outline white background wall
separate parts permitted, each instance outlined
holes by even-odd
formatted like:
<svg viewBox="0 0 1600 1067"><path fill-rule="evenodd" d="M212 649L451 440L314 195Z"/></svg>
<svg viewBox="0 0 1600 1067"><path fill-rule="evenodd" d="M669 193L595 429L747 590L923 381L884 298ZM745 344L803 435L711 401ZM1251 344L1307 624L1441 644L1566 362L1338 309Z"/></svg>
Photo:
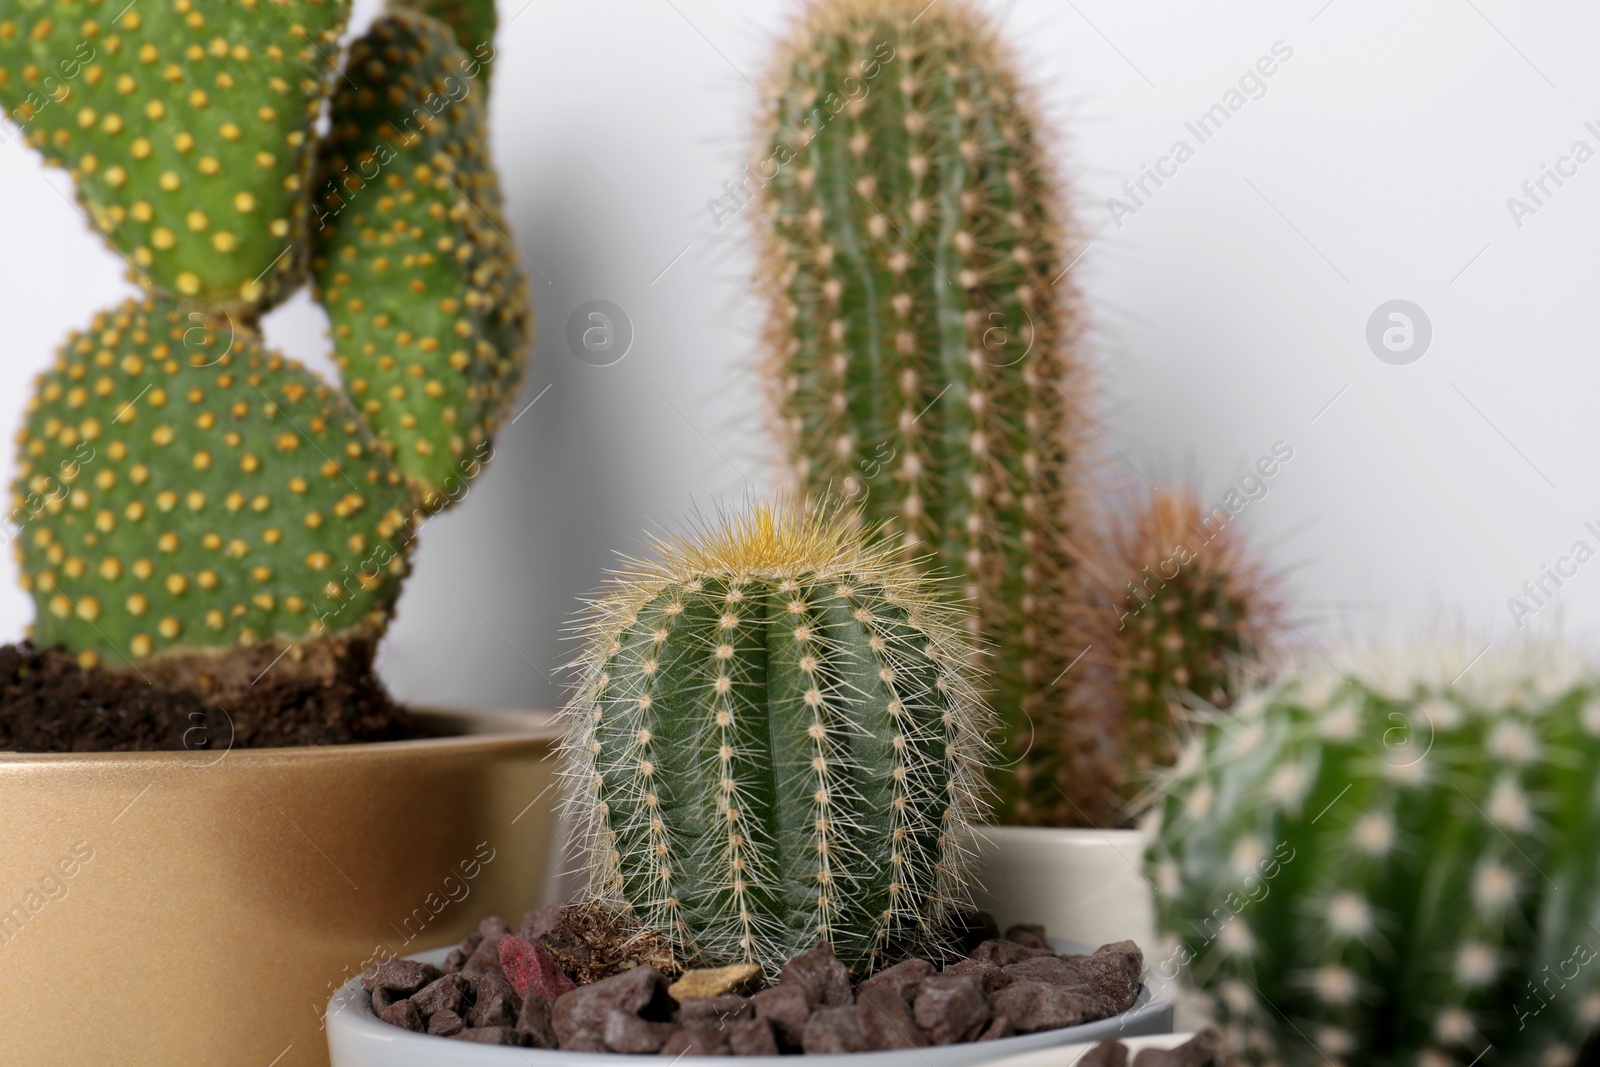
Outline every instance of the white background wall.
<svg viewBox="0 0 1600 1067"><path fill-rule="evenodd" d="M1600 550L1583 522L1600 519L1599 424L1600 160L1591 161L1518 227L1505 202L1581 139L1600 151L1600 69L1592 60L1600 9L1568 0L1527 6L1507 0L1147 0L1021 0L993 4L1065 137L1063 153L1093 243L1076 271L1094 307L1113 460L1133 477L1190 478L1215 500L1279 439L1295 456L1240 520L1288 576L1286 606L1308 640L1465 626L1502 642L1515 632L1505 601L1581 537ZM560 691L547 677L570 651L562 627L617 551L638 551L642 530L769 484L752 363L759 312L746 284L752 266L745 226L716 228L705 203L742 162L764 59L792 0L516 0L504 4L492 120L515 236L534 274L539 338L522 404L541 398L504 432L496 463L461 508L429 526L382 663L403 697L491 705L549 704ZM0 406L9 420L60 336L132 290L63 194L69 184L13 142L0 151ZM1294 55L1142 208L1116 225L1105 201L1188 134L1184 129L1281 40ZM609 368L580 363L563 339L568 314L595 297L623 306L637 330L631 353ZM1395 297L1420 304L1434 327L1430 351L1407 367L1381 363L1364 341L1368 314ZM1580 570L1536 621L1588 642L1600 617L1600 560ZM290 354L325 367L324 320L303 296L269 320L269 336ZM12 581L0 583L0 640L20 637L32 607Z"/></svg>

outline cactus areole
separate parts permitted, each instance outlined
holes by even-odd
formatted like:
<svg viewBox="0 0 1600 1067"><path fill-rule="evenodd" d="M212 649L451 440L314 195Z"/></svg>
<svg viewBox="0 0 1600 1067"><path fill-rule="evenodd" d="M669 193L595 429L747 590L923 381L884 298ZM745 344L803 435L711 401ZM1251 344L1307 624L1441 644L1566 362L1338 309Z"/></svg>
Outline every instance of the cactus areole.
<svg viewBox="0 0 1600 1067"><path fill-rule="evenodd" d="M659 560L631 565L589 615L579 692L567 710L570 802L586 835L592 895L627 905L647 924L667 933L683 958L711 963L754 961L773 973L786 959L825 939L848 964L864 970L888 953L937 941L948 909L962 900L964 825L980 815L986 712L964 672L965 645L954 610L942 605L916 573L883 550L864 549L845 521L763 508L694 539L659 542Z"/></svg>
<svg viewBox="0 0 1600 1067"><path fill-rule="evenodd" d="M1004 820L1020 822L1079 822L1106 814L1093 796L1109 795L1110 766L1093 767L1092 743L1071 737L1071 679L1062 678L1085 644L1074 638L1074 563L1066 537L1077 525L1076 466L1084 405L1079 317L1067 267L1075 255L1044 134L1007 49L983 12L966 2L828 0L811 4L774 61L760 145L762 277L769 303L764 380L795 485L810 499L840 496L910 557L932 556L952 595L972 605L971 626L996 648L990 697L1005 725L1007 760L995 776Z"/></svg>

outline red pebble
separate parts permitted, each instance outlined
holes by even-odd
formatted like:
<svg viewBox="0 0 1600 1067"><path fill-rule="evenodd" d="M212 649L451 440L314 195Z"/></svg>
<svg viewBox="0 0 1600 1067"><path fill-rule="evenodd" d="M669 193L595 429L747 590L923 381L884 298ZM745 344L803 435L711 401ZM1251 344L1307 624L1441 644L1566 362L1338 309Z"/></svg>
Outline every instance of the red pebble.
<svg viewBox="0 0 1600 1067"><path fill-rule="evenodd" d="M552 1004L563 994L576 988L576 984L563 972L550 955L537 941L526 940L515 935L507 934L501 937L499 944L499 960L506 975L519 996L527 998L530 991L538 994Z"/></svg>

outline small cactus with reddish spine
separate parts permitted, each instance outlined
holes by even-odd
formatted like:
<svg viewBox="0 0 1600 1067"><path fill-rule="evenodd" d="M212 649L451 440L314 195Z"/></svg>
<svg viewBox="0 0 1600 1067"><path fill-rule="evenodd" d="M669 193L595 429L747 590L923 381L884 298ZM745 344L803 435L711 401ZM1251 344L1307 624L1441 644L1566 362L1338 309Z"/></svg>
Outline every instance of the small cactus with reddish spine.
<svg viewBox="0 0 1600 1067"><path fill-rule="evenodd" d="M808 500L837 495L881 527L885 540L951 578L948 595L971 603L973 629L993 648L991 697L1005 728L1004 764L994 774L1003 820L1076 824L1109 817L1114 768L1089 691L1065 675L1088 643L1072 538L1086 531L1080 494L1086 369L1079 347L1082 317L1067 269L1079 253L1037 108L989 18L968 0L812 0L776 54L760 131L762 281L769 300L764 377L789 470Z"/></svg>
<svg viewBox="0 0 1600 1067"><path fill-rule="evenodd" d="M1193 694L1213 708L1229 707L1245 674L1268 656L1278 632L1277 615L1267 592L1273 588L1264 565L1224 511L1224 525L1217 526L1192 489L1154 488L1114 532L1104 572L1113 588L1107 600L1112 607L1103 644L1111 650L1122 709L1121 759L1124 797L1130 801L1160 770L1173 764L1181 739L1178 717L1183 694Z"/></svg>
<svg viewBox="0 0 1600 1067"><path fill-rule="evenodd" d="M893 548L867 548L847 519L763 506L691 537L657 542L653 561L629 563L588 616L577 694L566 710L569 807L582 834L591 895L628 907L647 925L668 935L681 959L714 964L757 962L770 974L821 937L850 965L863 971L893 952L938 945L947 915L964 897L966 825L981 816L988 718L963 665L968 652L958 615Z"/></svg>

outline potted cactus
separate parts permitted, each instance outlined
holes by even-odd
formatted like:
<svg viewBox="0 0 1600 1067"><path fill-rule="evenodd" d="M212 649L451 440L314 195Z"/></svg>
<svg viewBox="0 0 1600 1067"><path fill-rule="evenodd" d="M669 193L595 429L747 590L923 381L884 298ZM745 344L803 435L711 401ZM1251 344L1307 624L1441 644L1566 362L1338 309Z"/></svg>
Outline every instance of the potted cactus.
<svg viewBox="0 0 1600 1067"><path fill-rule="evenodd" d="M1144 980L1141 950L1126 941L1075 954L1034 925L1001 932L969 910L970 827L986 810L989 711L977 695L961 613L921 573L852 516L761 505L689 537L657 541L651 559L631 562L585 616L579 674L565 714L564 770L572 830L588 886L577 904L527 915L517 931L492 918L456 950L393 963L346 985L328 1009L333 1065L555 1062L615 1051L686 1056L856 1053L953 1065L1116 1032L1164 1032L1171 1008ZM474 1051L440 1040L526 1047Z"/></svg>
<svg viewBox="0 0 1600 1067"><path fill-rule="evenodd" d="M328 991L372 959L454 939L471 923L460 901L511 902L538 895L554 821L545 808L520 818L550 778L551 736L534 716L397 709L372 675L372 650L394 612L416 528L487 467L497 418L519 383L532 315L484 143L485 48L425 14L401 9L380 15L339 72L331 64L350 5L332 0L107 6L100 0L15 0L0 6L0 100L46 162L69 169L87 216L144 291L69 335L27 402L7 532L37 611L29 645L0 650L0 808L9 818L0 871L15 897L0 917L8 1056L31 1062L321 1062L319 1013ZM309 280L330 316L341 381L335 385L263 345L259 316ZM207 997L177 993L204 974ZM315 132L332 93L329 133ZM228 1003L252 1006L232 1019L219 1014ZM118 971L153 980L106 983Z"/></svg>
<svg viewBox="0 0 1600 1067"><path fill-rule="evenodd" d="M1244 1063L1466 1064L1481 1059L1520 1064L1592 1063L1600 1017L1600 978L1596 966L1595 778L1600 772L1600 678L1592 664L1557 645L1488 650L1442 645L1358 653L1306 664L1244 698L1193 742L1168 783L1149 860L1165 943L1154 966L1197 982L1216 1010L1233 1053Z"/></svg>

